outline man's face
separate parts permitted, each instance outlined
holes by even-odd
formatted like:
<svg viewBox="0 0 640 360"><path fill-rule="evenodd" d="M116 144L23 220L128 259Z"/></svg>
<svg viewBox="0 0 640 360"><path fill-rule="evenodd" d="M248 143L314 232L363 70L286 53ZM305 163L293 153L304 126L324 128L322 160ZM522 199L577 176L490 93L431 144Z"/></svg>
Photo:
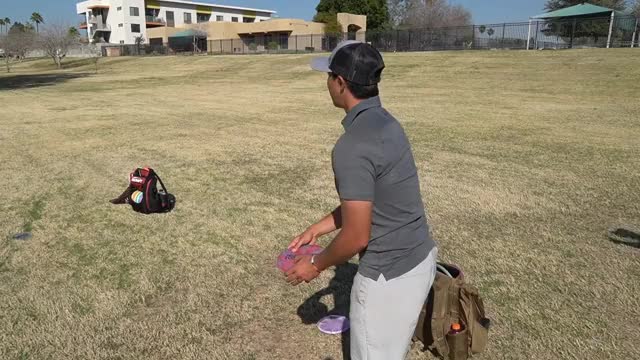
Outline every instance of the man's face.
<svg viewBox="0 0 640 360"><path fill-rule="evenodd" d="M343 83L339 77L330 73L328 74L327 85L328 89L334 105L339 108L344 108L343 94L344 92L343 87Z"/></svg>

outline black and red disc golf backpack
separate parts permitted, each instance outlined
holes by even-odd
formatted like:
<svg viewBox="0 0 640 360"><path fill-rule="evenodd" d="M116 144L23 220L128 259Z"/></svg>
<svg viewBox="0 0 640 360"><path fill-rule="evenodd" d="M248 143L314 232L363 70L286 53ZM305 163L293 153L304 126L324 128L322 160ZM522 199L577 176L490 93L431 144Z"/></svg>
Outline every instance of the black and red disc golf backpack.
<svg viewBox="0 0 640 360"><path fill-rule="evenodd" d="M145 214L170 212L175 206L176 201L175 196L169 193L161 179L152 168L146 167L144 168L138 168L129 174L129 186L119 197L110 201L112 204L130 204L134 211Z"/></svg>

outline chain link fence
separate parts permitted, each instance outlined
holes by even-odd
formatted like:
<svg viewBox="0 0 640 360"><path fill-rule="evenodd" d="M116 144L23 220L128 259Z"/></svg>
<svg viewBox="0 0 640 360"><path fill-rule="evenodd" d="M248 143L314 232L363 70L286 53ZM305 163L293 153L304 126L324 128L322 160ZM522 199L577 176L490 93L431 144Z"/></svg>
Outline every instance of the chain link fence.
<svg viewBox="0 0 640 360"><path fill-rule="evenodd" d="M187 53L228 54L254 54L322 52L332 51L341 40L353 39L369 42L381 51L391 52L455 50L522 49L553 49L623 47L640 47L640 34L639 19L632 16L614 18L613 25L610 17L596 18L578 18L566 20L537 20L529 22L509 23L437 28L407 29L359 33L301 35L290 35L286 33L243 35L238 39L211 40L185 39L182 43L197 43L197 46L174 46L170 44L154 45L112 45L102 47L103 56L152 55L161 55Z"/></svg>

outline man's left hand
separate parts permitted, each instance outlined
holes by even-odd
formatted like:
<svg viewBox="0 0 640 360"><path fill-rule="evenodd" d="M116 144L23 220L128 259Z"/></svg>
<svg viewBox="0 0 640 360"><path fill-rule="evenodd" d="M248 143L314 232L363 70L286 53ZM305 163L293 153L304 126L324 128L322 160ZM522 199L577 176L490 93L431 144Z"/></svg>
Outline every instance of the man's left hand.
<svg viewBox="0 0 640 360"><path fill-rule="evenodd" d="M298 285L303 281L307 283L318 277L320 273L313 264L311 264L311 255L302 255L295 258L295 265L288 271L285 274L287 282L294 286Z"/></svg>

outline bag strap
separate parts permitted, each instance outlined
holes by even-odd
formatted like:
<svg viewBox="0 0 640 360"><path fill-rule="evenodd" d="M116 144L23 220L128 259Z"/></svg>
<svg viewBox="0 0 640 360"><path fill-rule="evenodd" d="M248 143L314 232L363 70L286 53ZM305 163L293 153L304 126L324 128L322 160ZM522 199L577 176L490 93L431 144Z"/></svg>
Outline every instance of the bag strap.
<svg viewBox="0 0 640 360"><path fill-rule="evenodd" d="M168 192L164 184L159 176L154 172L153 173L156 177L161 186L164 191L164 192L168 194Z"/></svg>
<svg viewBox="0 0 640 360"><path fill-rule="evenodd" d="M147 169L149 172L149 176L155 176L165 193L169 193L168 192L166 188L159 175L151 168L147 168Z"/></svg>

